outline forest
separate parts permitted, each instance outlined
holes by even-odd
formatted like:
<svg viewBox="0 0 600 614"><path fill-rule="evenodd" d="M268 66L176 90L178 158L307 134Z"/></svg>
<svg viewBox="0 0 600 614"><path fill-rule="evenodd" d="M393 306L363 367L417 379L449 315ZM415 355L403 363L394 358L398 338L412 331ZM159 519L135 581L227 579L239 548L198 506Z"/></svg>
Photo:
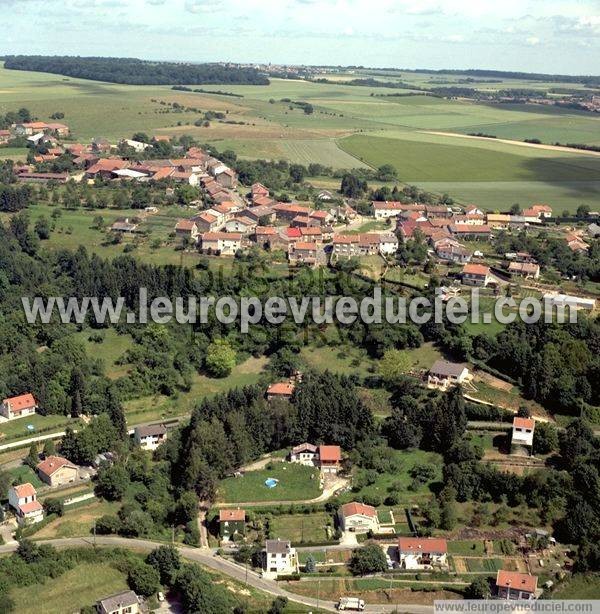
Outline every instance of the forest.
<svg viewBox="0 0 600 614"><path fill-rule="evenodd" d="M140 85L201 85L205 84L268 85L270 80L255 69L216 64L204 64L153 62L130 58L119 58L62 56L10 55L5 57L5 69L44 72L78 78L114 83Z"/></svg>

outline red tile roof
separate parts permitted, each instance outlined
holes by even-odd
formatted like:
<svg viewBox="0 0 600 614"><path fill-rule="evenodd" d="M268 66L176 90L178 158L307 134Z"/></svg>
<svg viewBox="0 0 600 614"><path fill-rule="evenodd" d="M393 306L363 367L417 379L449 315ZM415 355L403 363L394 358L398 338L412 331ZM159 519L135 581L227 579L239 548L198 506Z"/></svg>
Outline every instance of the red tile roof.
<svg viewBox="0 0 600 614"><path fill-rule="evenodd" d="M308 251L310 250L315 251L317 250L317 244L313 242L299 242L301 241L294 243L294 250L297 251L299 250Z"/></svg>
<svg viewBox="0 0 600 614"><path fill-rule="evenodd" d="M245 521L245 510L241 509L221 509L219 513L219 522L236 521Z"/></svg>
<svg viewBox="0 0 600 614"><path fill-rule="evenodd" d="M399 551L412 553L417 552L431 553L432 552L447 553L447 540L442 538L424 538L400 537L398 540Z"/></svg>
<svg viewBox="0 0 600 614"><path fill-rule="evenodd" d="M37 492L31 483L24 483L13 487L18 498L23 498L33 496L35 496Z"/></svg>
<svg viewBox="0 0 600 614"><path fill-rule="evenodd" d="M205 241L230 240L231 241L241 241L242 237L242 233L238 233L232 232L231 233L225 232L208 232L203 234L202 235L202 240Z"/></svg>
<svg viewBox="0 0 600 614"><path fill-rule="evenodd" d="M256 235L257 234L266 235L273 235L277 233L277 229L275 227L271 226L257 226L255 230Z"/></svg>
<svg viewBox="0 0 600 614"><path fill-rule="evenodd" d="M36 406L36 401L32 394L28 393L9 398L3 400L3 404L10 406L11 412L16 413L20 413L26 409Z"/></svg>
<svg viewBox="0 0 600 614"><path fill-rule="evenodd" d="M301 230L298 228L287 227L284 231L288 238L301 238L302 236Z"/></svg>
<svg viewBox="0 0 600 614"><path fill-rule="evenodd" d="M189 231L193 230L195 224L194 220L188 219L182 219L184 220L179 220L176 225L176 230L182 230Z"/></svg>
<svg viewBox="0 0 600 614"><path fill-rule="evenodd" d="M294 392L295 386L293 383L283 382L278 382L270 385L267 389L267 395L291 396Z"/></svg>
<svg viewBox="0 0 600 614"><path fill-rule="evenodd" d="M347 518L347 517L360 514L373 518L377 516L377 510L372 506L361 503L356 502L353 502L342 505L341 509L343 517Z"/></svg>
<svg viewBox="0 0 600 614"><path fill-rule="evenodd" d="M339 462L341 459L341 450L340 446L334 445L319 445L319 456L321 461L332 462Z"/></svg>
<svg viewBox="0 0 600 614"><path fill-rule="evenodd" d="M513 420L513 427L529 429L534 429L535 423L533 419L519 417L515 416Z"/></svg>
<svg viewBox="0 0 600 614"><path fill-rule="evenodd" d="M502 570L498 570L497 574L496 585L499 587L508 588L534 593L537 588L537 577L532 575Z"/></svg>
<svg viewBox="0 0 600 614"><path fill-rule="evenodd" d="M489 267L480 264L470 263L464 266L462 273L472 275L479 275L484 276L489 275L490 271Z"/></svg>
<svg viewBox="0 0 600 614"><path fill-rule="evenodd" d="M53 475L57 471L63 467L67 466L69 467L76 468L76 466L63 457L55 456L48 456L45 460L38 464L36 468L39 473L42 473L49 477Z"/></svg>
<svg viewBox="0 0 600 614"><path fill-rule="evenodd" d="M315 226L311 227L300 228L301 235L304 236L320 236L322 235L322 231L320 227L313 227Z"/></svg>
<svg viewBox="0 0 600 614"><path fill-rule="evenodd" d="M22 514L28 514L35 511L42 510L43 508L42 504L38 500L34 500L19 506L20 510Z"/></svg>

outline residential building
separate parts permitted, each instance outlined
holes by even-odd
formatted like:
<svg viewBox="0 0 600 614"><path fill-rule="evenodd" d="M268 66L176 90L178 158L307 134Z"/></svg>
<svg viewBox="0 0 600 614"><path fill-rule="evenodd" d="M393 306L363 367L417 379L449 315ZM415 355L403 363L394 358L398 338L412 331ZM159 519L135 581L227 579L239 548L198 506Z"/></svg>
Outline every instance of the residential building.
<svg viewBox="0 0 600 614"><path fill-rule="evenodd" d="M525 453L530 455L532 451L535 426L535 421L530 418L526 418L515 416L513 419L511 445L511 453Z"/></svg>
<svg viewBox="0 0 600 614"><path fill-rule="evenodd" d="M256 244L263 248L273 249L272 243L277 241L278 236L278 232L276 228L272 226L257 226L254 233Z"/></svg>
<svg viewBox="0 0 600 614"><path fill-rule="evenodd" d="M225 223L225 228L226 232L238 232L247 235L251 234L257 226L257 222L249 217L236 217L229 220Z"/></svg>
<svg viewBox="0 0 600 614"><path fill-rule="evenodd" d="M262 184L257 182L252 185L251 190L252 199L254 200L255 197L266 197L270 196L270 191Z"/></svg>
<svg viewBox="0 0 600 614"><path fill-rule="evenodd" d="M120 145L134 149L137 152L142 152L146 150L150 145L150 144L142 142L129 139L124 139L119 142Z"/></svg>
<svg viewBox="0 0 600 614"><path fill-rule="evenodd" d="M222 165L214 169L214 176L217 183L226 188L232 189L237 186L237 176L235 172L231 169L223 165Z"/></svg>
<svg viewBox="0 0 600 614"><path fill-rule="evenodd" d="M12 136L10 131L8 130L0 130L0 145L4 145L6 144L11 140Z"/></svg>
<svg viewBox="0 0 600 614"><path fill-rule="evenodd" d="M423 570L437 568L444 568L448 566L447 557L448 549L446 539L440 538L400 537L398 540L398 556L401 568L409 570Z"/></svg>
<svg viewBox="0 0 600 614"><path fill-rule="evenodd" d="M175 227L175 232L178 237L185 238L191 242L196 243L198 239L199 234L199 230L196 222L192 219L184 219L178 221Z"/></svg>
<svg viewBox="0 0 600 614"><path fill-rule="evenodd" d="M110 230L114 232L131 233L135 232L137 229L139 224L133 221L128 218L123 218L125 219L115 221L111 226Z"/></svg>
<svg viewBox="0 0 600 614"><path fill-rule="evenodd" d="M199 232L203 233L216 231L220 227L219 220L216 216L208 212L204 212L194 217L193 219L197 226Z"/></svg>
<svg viewBox="0 0 600 614"><path fill-rule="evenodd" d="M312 241L320 244L323 240L323 229L319 226L308 226L299 228L301 237L306 241Z"/></svg>
<svg viewBox="0 0 600 614"><path fill-rule="evenodd" d="M465 285L486 287L491 280L490 268L484 265L472 263L469 263L464 266L462 273L462 283Z"/></svg>
<svg viewBox="0 0 600 614"><path fill-rule="evenodd" d="M471 252L466 248L455 240L447 238L443 238L434 243L434 248L437 255L440 259L461 264L467 263L471 260L472 256Z"/></svg>
<svg viewBox="0 0 600 614"><path fill-rule="evenodd" d="M102 599L97 602L96 607L98 614L137 614L141 612L140 605L140 600L134 591L128 590Z"/></svg>
<svg viewBox="0 0 600 614"><path fill-rule="evenodd" d="M276 217L275 211L273 210L273 206L263 206L257 206L245 209L240 213L245 216L255 220L259 224L264 224L268 225L274 222Z"/></svg>
<svg viewBox="0 0 600 614"><path fill-rule="evenodd" d="M316 242L297 241L290 246L288 253L289 262L292 264L302 264L312 266L317 264L318 251L319 247Z"/></svg>
<svg viewBox="0 0 600 614"><path fill-rule="evenodd" d="M6 419L9 420L18 418L33 414L36 412L38 406L36 401L32 394L28 393L4 399L0 407L0 415Z"/></svg>
<svg viewBox="0 0 600 614"><path fill-rule="evenodd" d="M469 377L469 370L464 364L458 363L453 363L439 358L430 369L428 376L428 384L433 387L438 387L445 389L450 386L464 383Z"/></svg>
<svg viewBox="0 0 600 614"><path fill-rule="evenodd" d="M31 483L26 483L10 487L8 493L8 498L9 506L14 510L19 526L23 526L36 523L43 520L43 508L41 504L37 499L37 492Z"/></svg>
<svg viewBox="0 0 600 614"><path fill-rule="evenodd" d="M222 538L227 540L231 538L235 535L243 535L245 532L245 510L238 508L236 509L221 509L219 512L219 531Z"/></svg>
<svg viewBox="0 0 600 614"><path fill-rule="evenodd" d="M479 240L486 240L490 238L491 234L491 226L482 224L480 225L464 224L450 224L449 229L450 233L456 237L459 237L466 240L468 239Z"/></svg>
<svg viewBox="0 0 600 614"><path fill-rule="evenodd" d="M484 211L477 207L473 205L470 206L465 209L465 215L474 215L481 216L485 215Z"/></svg>
<svg viewBox="0 0 600 614"><path fill-rule="evenodd" d="M209 232L207 233L203 233L200 237L202 250L206 251L210 249L213 253L217 252L221 255L236 255L234 254L242 248L242 234L233 232Z"/></svg>
<svg viewBox="0 0 600 614"><path fill-rule="evenodd" d="M70 483L76 481L78 477L78 467L65 458L51 454L36 466L36 470L38 475L41 480L50 486L58 486Z"/></svg>
<svg viewBox="0 0 600 614"><path fill-rule="evenodd" d="M318 451L318 461L320 470L324 474L336 474L339 472L341 465L341 450L340 446L334 445L320 445Z"/></svg>
<svg viewBox="0 0 600 614"><path fill-rule="evenodd" d="M108 179L112 178L113 171L126 168L130 166L130 162L119 158L103 158L98 160L95 164L89 167L85 172L85 178L94 179L97 177L102 177Z"/></svg>
<svg viewBox="0 0 600 614"><path fill-rule="evenodd" d="M385 219L399 216L402 211L406 210L405 206L398 202L374 201L373 204L374 215L376 219Z"/></svg>
<svg viewBox="0 0 600 614"><path fill-rule="evenodd" d="M342 531L348 531L358 533L365 533L371 531L378 534L380 528L378 518L377 509L371 506L356 502L343 504L339 509L338 514L339 525Z"/></svg>
<svg viewBox="0 0 600 614"><path fill-rule="evenodd" d="M542 219L552 218L552 209L549 205L545 204L534 204L533 206L523 211L522 215L527 218Z"/></svg>
<svg viewBox="0 0 600 614"><path fill-rule="evenodd" d="M304 216L308 217L311 212L311 208L294 204L279 203L272 207L272 209L275 213L277 219L290 222L298 216Z"/></svg>
<svg viewBox="0 0 600 614"><path fill-rule="evenodd" d="M145 450L154 450L165 441L167 440L167 427L163 424L148 424L135 427L134 432L134 439L135 443Z"/></svg>
<svg viewBox="0 0 600 614"><path fill-rule="evenodd" d="M496 583L497 595L498 599L515 600L531 600L535 599L535 595L537 588L537 577L532 575L509 571L502 570L498 570L495 585Z"/></svg>
<svg viewBox="0 0 600 614"><path fill-rule="evenodd" d="M332 222L334 218L330 212L322 210L312 210L309 216L312 220L315 220L321 225L327 224Z"/></svg>
<svg viewBox="0 0 600 614"><path fill-rule="evenodd" d="M318 453L318 446L308 443L304 443L297 446L293 447L289 455L290 462L298 463L309 466L316 466L318 463L319 454Z"/></svg>
<svg viewBox="0 0 600 614"><path fill-rule="evenodd" d="M494 214L488 213L486 219L488 226L493 227L498 227L507 228L509 225L512 217L508 214Z"/></svg>
<svg viewBox="0 0 600 614"><path fill-rule="evenodd" d="M296 385L292 382L278 382L270 385L267 389L266 394L267 400L282 399L289 400L292 396Z"/></svg>
<svg viewBox="0 0 600 614"><path fill-rule="evenodd" d="M509 274L527 279L538 279L540 274L540 267L538 264L530 262L510 262L508 269Z"/></svg>
<svg viewBox="0 0 600 614"><path fill-rule="evenodd" d="M296 549L292 547L290 541L286 541L279 539L274 540L266 540L265 547L263 551L263 567L265 576L271 578L276 578L282 575L288 575L298 573L299 569L298 559Z"/></svg>

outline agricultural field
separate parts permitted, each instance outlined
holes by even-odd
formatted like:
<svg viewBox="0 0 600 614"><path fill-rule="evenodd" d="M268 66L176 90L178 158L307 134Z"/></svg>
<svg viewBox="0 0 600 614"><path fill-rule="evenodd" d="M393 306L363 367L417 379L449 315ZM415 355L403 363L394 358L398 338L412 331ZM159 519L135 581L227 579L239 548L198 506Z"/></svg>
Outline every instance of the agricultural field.
<svg viewBox="0 0 600 614"><path fill-rule="evenodd" d="M557 142L600 144L600 119L584 112L535 105L478 103L465 100L447 100L418 93L407 96L386 96L410 90L348 86L342 82L363 75L392 81L401 80L424 88L457 83L460 76L372 71L361 74L327 75L338 83L325 83L272 79L270 86L205 86L205 91L225 89L242 97L175 91L166 86L133 86L95 82L42 73L0 70L0 113L26 106L43 121L56 111L65 113L65 121L73 130L73 139L86 140L98 135L115 140L139 131L164 135L189 134L220 149L231 149L244 158L284 159L304 164L315 162L336 168L353 168L391 163L397 168L401 182L416 184L435 193L448 192L458 203L476 202L487 210L505 209L517 201L524 206L543 200L557 209L575 210L582 202L592 205L600 192L600 156L584 151L567 152L484 139L461 138L470 133L492 134L501 139L520 141L536 138L549 145ZM491 90L507 87L525 87L543 90L559 85L506 79L498 83L472 85ZM195 127L194 122L207 110L226 112L227 120L211 122L209 127ZM315 112L308 114L288 101L300 101L312 104ZM172 102L198 111L173 110Z"/></svg>
<svg viewBox="0 0 600 614"><path fill-rule="evenodd" d="M309 500L316 498L322 493L319 487L319 471L314 468L292 463L274 463L272 468L257 471L247 472L241 477L230 477L221 481L219 489L219 500L228 503L239 503L269 501L275 502ZM274 488L269 488L265 483L269 477L279 481Z"/></svg>

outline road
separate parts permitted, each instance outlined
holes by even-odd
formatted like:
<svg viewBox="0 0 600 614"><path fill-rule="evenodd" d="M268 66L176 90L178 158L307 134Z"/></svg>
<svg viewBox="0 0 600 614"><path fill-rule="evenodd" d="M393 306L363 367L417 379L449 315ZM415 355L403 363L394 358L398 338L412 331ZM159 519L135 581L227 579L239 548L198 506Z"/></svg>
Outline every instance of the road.
<svg viewBox="0 0 600 614"><path fill-rule="evenodd" d="M182 557L224 574L243 583L247 582L252 587L274 596L286 597L289 601L301 604L308 607L335 613L336 609L333 602L320 600L292 593L280 587L275 581L262 578L256 573L220 557L216 556L210 551L182 546L177 546ZM142 551L149 551L163 544L159 542L110 536L96 536L96 545L119 547ZM433 614L433 607L410 604L401 604L393 605L367 605L365 612L378 613L393 612L397 611L409 614ZM44 540L40 543L48 544L61 548L93 546L93 540L89 538L64 538L60 539ZM17 543L0 546L0 554L13 552L17 547Z"/></svg>

